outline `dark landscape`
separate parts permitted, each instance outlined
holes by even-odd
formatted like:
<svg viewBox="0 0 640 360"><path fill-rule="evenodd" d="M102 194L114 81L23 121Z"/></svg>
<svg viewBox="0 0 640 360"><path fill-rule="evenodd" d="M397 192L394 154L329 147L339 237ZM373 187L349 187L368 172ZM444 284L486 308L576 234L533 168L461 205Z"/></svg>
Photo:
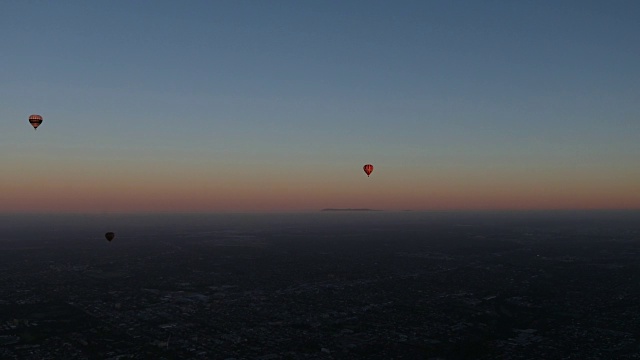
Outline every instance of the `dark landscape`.
<svg viewBox="0 0 640 360"><path fill-rule="evenodd" d="M10 215L0 216L0 359L603 359L640 359L640 212L517 212L513 213L341 211L298 214L128 215L114 216ZM104 240L106 230L117 234L112 243Z"/></svg>

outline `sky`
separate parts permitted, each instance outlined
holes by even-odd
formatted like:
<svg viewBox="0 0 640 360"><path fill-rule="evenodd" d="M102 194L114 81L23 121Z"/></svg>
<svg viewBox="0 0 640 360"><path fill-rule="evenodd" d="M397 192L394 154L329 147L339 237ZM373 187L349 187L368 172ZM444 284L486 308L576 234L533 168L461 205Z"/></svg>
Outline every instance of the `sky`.
<svg viewBox="0 0 640 360"><path fill-rule="evenodd" d="M447 0L385 1L367 0L327 1L294 0L252 1L69 1L59 2L37 1L1 1L0 11L0 212L233 212L312 211L330 207L411 210L640 209L640 2L632 0L503 1ZM41 114L45 121L35 132L27 122L30 114ZM368 178L361 167L368 162L376 168Z"/></svg>

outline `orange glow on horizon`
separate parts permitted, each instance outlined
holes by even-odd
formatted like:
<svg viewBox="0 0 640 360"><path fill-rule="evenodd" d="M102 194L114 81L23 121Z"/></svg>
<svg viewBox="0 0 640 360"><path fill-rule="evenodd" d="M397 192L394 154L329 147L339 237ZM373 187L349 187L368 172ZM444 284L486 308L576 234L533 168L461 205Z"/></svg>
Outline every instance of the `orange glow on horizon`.
<svg viewBox="0 0 640 360"><path fill-rule="evenodd" d="M49 184L44 188L36 182L9 186L5 184L0 199L0 212L149 212L286 211L318 210L324 208L368 208L384 210L534 210L557 209L640 209L640 193L630 194L623 189L606 193L587 188L504 188L497 186L455 188L444 184L416 188L388 189L377 185L369 186L339 186L317 183L291 185L281 182L265 182L259 186L253 183L235 184L230 183L212 184L197 182L181 186L157 183L119 185L108 188L95 185L61 184Z"/></svg>
<svg viewBox="0 0 640 360"><path fill-rule="evenodd" d="M311 211L326 208L368 208L384 210L527 210L584 209L640 209L640 184L635 173L614 177L605 172L596 174L558 169L548 169L536 172L511 170L441 169L392 168L381 166L369 177L359 168L320 173L312 169L281 166L249 167L238 165L202 166L191 164L128 163L114 170L104 164L70 164L64 167L47 167L47 162L42 161L23 171L6 174L0 181L0 212L252 212Z"/></svg>

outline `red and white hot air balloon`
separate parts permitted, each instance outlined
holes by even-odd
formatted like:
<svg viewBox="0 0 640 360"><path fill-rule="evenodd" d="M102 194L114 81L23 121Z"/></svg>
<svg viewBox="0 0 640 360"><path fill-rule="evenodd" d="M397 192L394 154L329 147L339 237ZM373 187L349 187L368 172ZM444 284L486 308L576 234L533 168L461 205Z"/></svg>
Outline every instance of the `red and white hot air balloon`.
<svg viewBox="0 0 640 360"><path fill-rule="evenodd" d="M368 178L369 176L372 172L374 168L373 165L369 164L365 164L363 168L364 172L367 174Z"/></svg>
<svg viewBox="0 0 640 360"><path fill-rule="evenodd" d="M35 131L43 122L43 117L39 115L35 114L29 116L29 122L33 127Z"/></svg>

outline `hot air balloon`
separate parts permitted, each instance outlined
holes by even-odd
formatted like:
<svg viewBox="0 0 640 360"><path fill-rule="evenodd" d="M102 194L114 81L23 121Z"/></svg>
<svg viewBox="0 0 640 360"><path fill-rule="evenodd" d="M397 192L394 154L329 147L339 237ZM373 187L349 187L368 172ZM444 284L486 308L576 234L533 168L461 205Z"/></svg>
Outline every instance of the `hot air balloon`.
<svg viewBox="0 0 640 360"><path fill-rule="evenodd" d="M115 235L114 232L108 232L106 233L105 234L105 238L110 242L114 239Z"/></svg>
<svg viewBox="0 0 640 360"><path fill-rule="evenodd" d="M33 127L35 131L43 122L43 117L39 115L35 114L29 116L29 122Z"/></svg>
<svg viewBox="0 0 640 360"><path fill-rule="evenodd" d="M364 172L367 174L368 178L369 176L372 172L374 168L373 165L369 164L365 164L363 168Z"/></svg>

